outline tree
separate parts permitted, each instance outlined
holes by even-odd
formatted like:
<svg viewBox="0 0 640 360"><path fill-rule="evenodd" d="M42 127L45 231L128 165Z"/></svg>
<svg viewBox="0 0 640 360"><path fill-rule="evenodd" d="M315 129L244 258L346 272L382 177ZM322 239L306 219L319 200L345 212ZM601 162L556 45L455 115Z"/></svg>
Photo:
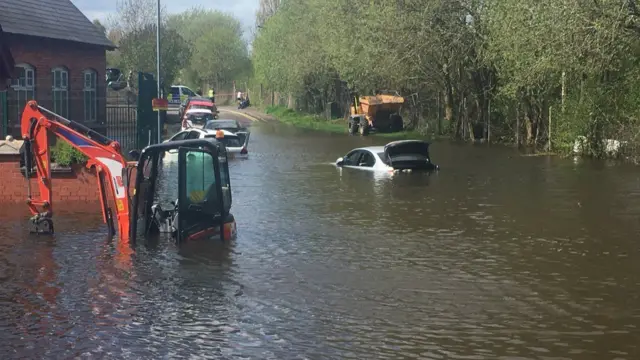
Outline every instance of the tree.
<svg viewBox="0 0 640 360"><path fill-rule="evenodd" d="M157 23L157 0L116 0L116 13L109 17L110 28L119 30L124 33L130 33L141 30L149 25ZM166 14L166 7L161 4L161 15ZM167 19L166 15L161 17L161 22L164 23Z"/></svg>
<svg viewBox="0 0 640 360"><path fill-rule="evenodd" d="M259 5L259 9L256 15L256 26L261 27L265 22L269 18L274 15L284 0L260 0Z"/></svg>
<svg viewBox="0 0 640 360"><path fill-rule="evenodd" d="M212 85L230 81L242 75L247 75L250 70L250 64L247 45L243 39L243 32L241 22L232 16L218 11L212 11L199 8L194 8L179 14L171 16L168 20L168 25L179 33L191 50L191 57L182 72L188 83L192 85L201 86L205 83Z"/></svg>
<svg viewBox="0 0 640 360"><path fill-rule="evenodd" d="M406 107L416 121L411 122L419 128L428 128L431 119L445 117L452 136L467 139L487 136L490 122L492 138L511 139L524 135L525 144L541 148L550 143L549 110L554 107L554 148L569 148L577 136L583 135L590 139L596 155L601 155L602 138L613 138L640 142L640 38L640 11L636 1L605 0L592 2L577 2L573 0L542 0L533 2L520 0L315 0L275 1L263 0L255 23L259 26L253 45L252 58L256 79L269 88L281 92L295 93L299 102L320 95L327 101L341 101L337 83L343 81L361 93L370 93L377 89L397 89L409 100Z"/></svg>
<svg viewBox="0 0 640 360"><path fill-rule="evenodd" d="M118 50L109 55L107 60L110 66L120 67L125 71L156 73L156 54L157 2L153 0L118 0L116 14L109 19L111 29L107 36L118 46ZM191 53L189 47L175 29L168 28L167 21L167 16L162 16L161 21L161 70L161 77L165 84L170 85L176 77L179 71L188 63ZM166 13L162 7L161 13Z"/></svg>
<svg viewBox="0 0 640 360"><path fill-rule="evenodd" d="M124 35L119 44L119 48L121 55L121 61L125 68L129 70L148 72L154 74L156 69L156 25L147 25L141 29L133 31ZM161 61L160 76L164 83L168 85L172 84L178 72L188 64L191 54L191 52L184 40L173 28L162 27L160 32L161 38Z"/></svg>
<svg viewBox="0 0 640 360"><path fill-rule="evenodd" d="M97 19L96 19L92 21L94 22L93 23L96 27L101 33L105 34L106 37L107 33L107 30L105 26Z"/></svg>

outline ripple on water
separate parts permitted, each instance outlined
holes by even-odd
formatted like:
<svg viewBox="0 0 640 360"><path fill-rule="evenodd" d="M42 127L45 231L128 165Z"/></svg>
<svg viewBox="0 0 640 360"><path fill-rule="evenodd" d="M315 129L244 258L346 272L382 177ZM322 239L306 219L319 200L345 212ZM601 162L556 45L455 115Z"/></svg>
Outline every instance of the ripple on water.
<svg viewBox="0 0 640 360"><path fill-rule="evenodd" d="M581 165L569 165L532 157L523 160L497 148L465 147L436 143L431 150L446 170L430 176L381 177L326 165L354 147L382 143L382 139L281 133L277 126L255 127L249 161L231 161L234 210L240 235L234 245L194 244L178 248L167 239L138 246L134 253L105 238L99 215L71 214L60 219L55 240L26 236L22 222L0 220L0 325L2 358L77 358L372 359L406 358L427 359L567 359L639 358L640 318L637 235L640 227L630 219L640 214L633 202L638 192L637 176L608 168L607 174ZM175 197L175 176L168 171L165 197Z"/></svg>

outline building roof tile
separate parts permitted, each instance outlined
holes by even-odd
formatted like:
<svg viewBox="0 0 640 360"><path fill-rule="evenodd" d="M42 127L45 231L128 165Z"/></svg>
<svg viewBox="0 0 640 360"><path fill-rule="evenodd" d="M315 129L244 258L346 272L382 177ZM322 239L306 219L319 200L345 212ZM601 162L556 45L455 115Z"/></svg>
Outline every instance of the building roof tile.
<svg viewBox="0 0 640 360"><path fill-rule="evenodd" d="M84 43L103 46L112 49L116 46L69 0L0 0L0 23L6 33L26 35Z"/></svg>

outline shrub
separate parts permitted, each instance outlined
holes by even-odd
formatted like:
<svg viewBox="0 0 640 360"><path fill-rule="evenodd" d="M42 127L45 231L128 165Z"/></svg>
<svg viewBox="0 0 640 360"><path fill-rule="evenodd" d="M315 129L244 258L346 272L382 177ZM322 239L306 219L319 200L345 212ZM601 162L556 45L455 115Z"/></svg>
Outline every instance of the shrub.
<svg viewBox="0 0 640 360"><path fill-rule="evenodd" d="M87 161L87 157L79 151L70 145L66 141L58 140L54 146L50 148L51 154L51 161L61 166L69 166L73 164L82 164Z"/></svg>

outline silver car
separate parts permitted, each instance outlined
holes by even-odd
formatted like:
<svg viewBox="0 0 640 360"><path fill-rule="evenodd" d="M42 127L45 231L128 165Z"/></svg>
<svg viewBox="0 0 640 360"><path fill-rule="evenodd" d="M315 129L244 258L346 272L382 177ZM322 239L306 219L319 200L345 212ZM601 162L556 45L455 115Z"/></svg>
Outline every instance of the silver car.
<svg viewBox="0 0 640 360"><path fill-rule="evenodd" d="M375 171L394 172L420 170L438 170L439 166L432 163L429 153L429 143L421 140L404 140L392 142L384 146L375 146L359 148L352 150L343 157L338 158L335 164L339 167L352 168L369 171Z"/></svg>
<svg viewBox="0 0 640 360"><path fill-rule="evenodd" d="M225 145L229 158L248 158L248 145L250 132L239 132L235 133L225 130L210 130L195 128L190 128L177 133L170 138L164 141L165 142L184 140L193 139L214 138L221 142ZM172 150L168 152L177 154L177 150ZM218 137L219 133L221 133L222 137Z"/></svg>

